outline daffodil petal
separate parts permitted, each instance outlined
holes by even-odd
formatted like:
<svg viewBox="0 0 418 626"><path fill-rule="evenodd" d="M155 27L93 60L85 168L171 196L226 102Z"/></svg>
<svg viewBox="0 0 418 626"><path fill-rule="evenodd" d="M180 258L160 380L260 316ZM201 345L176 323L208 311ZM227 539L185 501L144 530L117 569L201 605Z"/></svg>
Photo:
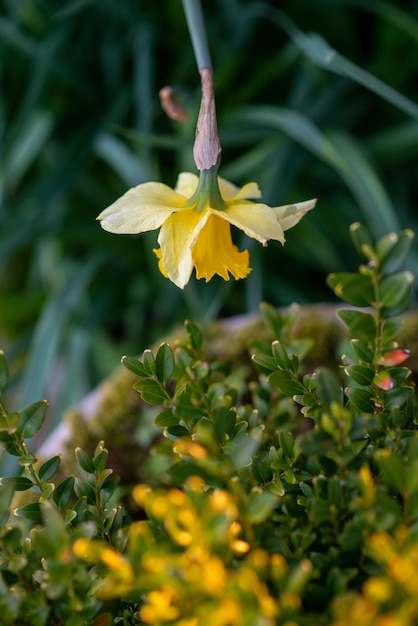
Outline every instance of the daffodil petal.
<svg viewBox="0 0 418 626"><path fill-rule="evenodd" d="M240 189L238 194L235 196L234 200L256 199L260 199L262 195L257 183L252 182L246 184Z"/></svg>
<svg viewBox="0 0 418 626"><path fill-rule="evenodd" d="M218 183L222 198L228 203L236 200L257 199L261 198L261 192L259 188L257 183L253 182L245 184L241 189L225 179L218 177Z"/></svg>
<svg viewBox="0 0 418 626"><path fill-rule="evenodd" d="M240 189L232 183L222 177L218 177L218 183L220 192L223 199L227 202L233 199L240 193Z"/></svg>
<svg viewBox="0 0 418 626"><path fill-rule="evenodd" d="M296 225L308 211L314 208L317 202L316 198L311 200L302 202L273 208L274 211L284 231L289 229Z"/></svg>
<svg viewBox="0 0 418 626"><path fill-rule="evenodd" d="M247 250L240 252L237 247L232 242L229 223L220 217L216 213L211 212L203 227L199 229L199 233L192 249L193 262L196 269L196 276L198 279L203 278L208 282L216 274L220 276L225 280L229 280L231 272L235 279L245 278L251 271L249 267L249 254Z"/></svg>
<svg viewBox="0 0 418 626"><path fill-rule="evenodd" d="M109 232L121 234L132 234L144 232L159 228L172 213L184 209L185 201L184 197L166 185L154 182L149 182L137 186L129 190L120 198L102 212L98 217L102 227Z"/></svg>
<svg viewBox="0 0 418 626"><path fill-rule="evenodd" d="M181 289L186 285L189 280L193 270L192 247L198 234L205 223L209 216L209 212L199 213L193 210L189 210L171 215L162 226L158 237L158 241L161 251L160 261L169 279Z"/></svg>
<svg viewBox="0 0 418 626"><path fill-rule="evenodd" d="M282 227L277 219L275 211L270 207L261 203L245 202L236 203L232 203L225 212L215 212L219 215L241 230L245 232L248 236L257 240L264 245L268 240L273 239L278 241L283 244L285 239Z"/></svg>
<svg viewBox="0 0 418 626"><path fill-rule="evenodd" d="M181 172L178 177L175 189L175 191L183 196L188 199L192 197L198 185L199 180L198 176L192 173L186 172Z"/></svg>

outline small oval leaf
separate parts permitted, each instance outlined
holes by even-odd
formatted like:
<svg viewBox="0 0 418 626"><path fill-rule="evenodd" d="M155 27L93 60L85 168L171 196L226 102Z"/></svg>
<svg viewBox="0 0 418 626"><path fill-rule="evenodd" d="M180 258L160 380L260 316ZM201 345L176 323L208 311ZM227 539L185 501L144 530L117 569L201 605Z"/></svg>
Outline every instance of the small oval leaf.
<svg viewBox="0 0 418 626"><path fill-rule="evenodd" d="M155 380L149 379L137 381L132 387L139 392L143 400L149 404L154 405L161 405L165 400L169 399L167 392L161 387L160 383Z"/></svg>
<svg viewBox="0 0 418 626"><path fill-rule="evenodd" d="M90 474L94 474L96 470L92 459L86 452L79 447L75 448L75 453L78 463L83 470Z"/></svg>
<svg viewBox="0 0 418 626"><path fill-rule="evenodd" d="M174 354L172 349L167 343L163 343L158 350L156 357L156 375L158 379L164 384L168 382L171 378L174 372L175 365Z"/></svg>
<svg viewBox="0 0 418 626"><path fill-rule="evenodd" d="M48 481L54 476L58 469L61 462L62 455L56 455L47 461L40 467L39 472L39 478L44 481Z"/></svg>
<svg viewBox="0 0 418 626"><path fill-rule="evenodd" d="M18 427L16 431L17 435L23 439L31 438L39 431L42 426L45 419L48 406L48 402L46 400L42 400L33 403L25 407L19 412L20 416Z"/></svg>
<svg viewBox="0 0 418 626"><path fill-rule="evenodd" d="M13 476L11 477L6 477L0 478L0 486L4 486L9 485L16 491L24 491L30 489L35 484L31 480L25 477L21 476Z"/></svg>
<svg viewBox="0 0 418 626"><path fill-rule="evenodd" d="M135 357L123 356L121 360L122 364L129 370L136 375L142 377L147 377L148 373L142 363Z"/></svg>

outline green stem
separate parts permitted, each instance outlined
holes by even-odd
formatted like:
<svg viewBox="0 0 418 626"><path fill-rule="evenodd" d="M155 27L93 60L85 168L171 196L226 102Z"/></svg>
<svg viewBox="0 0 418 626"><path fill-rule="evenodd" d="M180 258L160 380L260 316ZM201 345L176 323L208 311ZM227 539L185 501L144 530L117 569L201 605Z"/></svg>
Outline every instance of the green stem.
<svg viewBox="0 0 418 626"><path fill-rule="evenodd" d="M212 69L212 67L208 45L206 32L201 5L200 0L182 0L185 15L192 42L194 53L199 71L205 68Z"/></svg>
<svg viewBox="0 0 418 626"><path fill-rule="evenodd" d="M195 208L199 213L207 209L207 207L220 211L224 211L228 208L221 195L218 182L217 171L218 167L216 166L208 170L204 170L200 172L198 185L192 197L188 201L186 205Z"/></svg>
<svg viewBox="0 0 418 626"><path fill-rule="evenodd" d="M0 403L0 414L5 417L7 417L8 413L5 406L1 400Z"/></svg>
<svg viewBox="0 0 418 626"><path fill-rule="evenodd" d="M376 330L374 352L376 356L380 357L383 325L382 312L382 306L379 300L379 276L376 269L373 276L374 302L373 306L374 310L375 324ZM376 385L374 385L375 394L377 399L380 400L381 396L381 389ZM379 371L379 365L375 362L375 374L377 375ZM375 413L379 413L379 409L376 406Z"/></svg>

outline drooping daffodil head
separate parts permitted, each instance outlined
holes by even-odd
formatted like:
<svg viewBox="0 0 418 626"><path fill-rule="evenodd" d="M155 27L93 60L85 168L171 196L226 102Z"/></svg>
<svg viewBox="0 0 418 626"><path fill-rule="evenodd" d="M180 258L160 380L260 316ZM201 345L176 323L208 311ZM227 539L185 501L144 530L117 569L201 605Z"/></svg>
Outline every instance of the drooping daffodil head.
<svg viewBox="0 0 418 626"><path fill-rule="evenodd" d="M195 267L197 279L204 278L207 282L216 274L227 280L232 276L236 279L244 278L251 272L248 250L241 251L232 243L230 225L243 231L248 236L257 240L264 246L270 239L285 243L284 231L298 223L305 213L315 206L316 199L275 208L254 200L260 199L261 193L256 183L245 184L241 189L217 175L216 168L200 172L200 176L185 172L180 174L175 188L156 182L143 183L129 190L120 198L101 213L97 218L105 230L119 234L136 234L160 228L158 242L159 248L155 250L161 272L181 289L187 284Z"/></svg>

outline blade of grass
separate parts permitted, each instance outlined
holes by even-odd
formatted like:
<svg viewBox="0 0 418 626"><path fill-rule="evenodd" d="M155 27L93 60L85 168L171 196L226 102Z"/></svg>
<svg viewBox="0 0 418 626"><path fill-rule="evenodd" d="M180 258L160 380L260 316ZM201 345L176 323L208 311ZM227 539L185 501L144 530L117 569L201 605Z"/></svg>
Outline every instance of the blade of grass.
<svg viewBox="0 0 418 626"><path fill-rule="evenodd" d="M54 368L65 329L71 316L74 312L88 284L101 262L101 255L96 254L80 271L76 273L72 280L51 299L45 307L40 318L35 327L30 347L29 356L22 382L20 397L21 404L25 405L38 399L44 395L50 378Z"/></svg>
<svg viewBox="0 0 418 626"><path fill-rule="evenodd" d="M141 162L137 155L130 150L126 143L125 143L109 133L103 132L97 136L94 147L96 154L102 158L118 175L128 186L135 186L150 179L150 174L143 162Z"/></svg>
<svg viewBox="0 0 418 626"><path fill-rule="evenodd" d="M20 128L19 135L15 139L8 154L3 171L0 172L0 193L3 184L8 184L13 188L18 184L36 159L44 147L50 136L53 128L53 120L52 115L44 111L34 111L29 117L25 118L25 124Z"/></svg>
<svg viewBox="0 0 418 626"><path fill-rule="evenodd" d="M272 21L285 31L299 49L316 65L326 70L350 79L366 88L416 120L418 121L418 107L415 103L381 80L352 62L339 53L322 37L315 33L307 34L300 30L292 20L283 11L261 4L254 7L253 16L264 17Z"/></svg>
<svg viewBox="0 0 418 626"><path fill-rule="evenodd" d="M277 107L259 106L249 107L234 115L234 119L236 123L247 121L253 124L259 124L281 130L296 141L337 171L353 194L364 213L370 221L370 226L376 235L380 236L388 232L399 229L399 225L395 211L385 190L371 164L353 140L336 133L325 134L305 116L295 111Z"/></svg>

